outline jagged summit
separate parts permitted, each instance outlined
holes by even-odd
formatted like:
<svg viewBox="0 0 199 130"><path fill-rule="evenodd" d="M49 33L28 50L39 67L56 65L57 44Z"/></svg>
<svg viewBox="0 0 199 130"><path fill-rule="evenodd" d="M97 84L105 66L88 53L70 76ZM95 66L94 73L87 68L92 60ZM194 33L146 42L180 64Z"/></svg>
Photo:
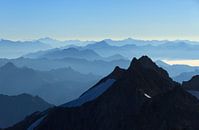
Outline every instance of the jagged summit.
<svg viewBox="0 0 199 130"><path fill-rule="evenodd" d="M130 65L129 68L133 68L134 66L138 64L141 65L146 68L153 68L151 69L159 67L147 56L143 56L138 59L136 58L132 58L134 59L132 60Z"/></svg>
<svg viewBox="0 0 199 130"><path fill-rule="evenodd" d="M141 58L137 59L138 58L133 58L133 60L132 60L130 65L128 69L128 71L132 71L133 69L136 70L139 68L141 69L142 68L148 69L157 72L155 73L159 73L163 77L168 79L169 78L169 74L163 69L155 64L155 62L154 62L147 56L142 56Z"/></svg>
<svg viewBox="0 0 199 130"><path fill-rule="evenodd" d="M134 58L131 63L130 67L126 70L116 67L112 73L101 80L99 82L84 93L77 99L62 106L51 110L47 112L44 119L42 113L40 114L39 118L33 115L29 120L25 120L20 124L13 127L14 130L21 128L26 129L39 120L40 122L35 128L36 130L51 129L56 129L63 130L67 129L78 130L76 129L87 130L89 129L94 130L125 130L134 129L141 130L142 128L152 130L157 129L161 130L181 128L181 123L182 124L186 123L189 126L183 126L182 128L189 128L193 125L199 123L199 117L189 117L189 114L185 114L184 112L199 115L199 111L198 107L199 103L191 94L182 89L175 89L180 85L175 82L167 75L166 71L156 65L151 59L146 56L144 56L138 59ZM177 109L185 107L185 109L180 109L179 114ZM192 130L199 128L195 125ZM189 120L195 122L190 124ZM149 120L153 123L148 124ZM169 123L168 127L164 125ZM174 116L177 121L173 120ZM146 121L145 119L145 115L147 115ZM191 110L189 106L192 106ZM31 123L27 122L31 120ZM173 95L175 99L173 100Z"/></svg>
<svg viewBox="0 0 199 130"><path fill-rule="evenodd" d="M138 59L137 58L133 58L133 60L132 60L130 65L129 68L130 69L139 64L140 65L141 65L146 68L150 68L153 69L160 68L147 56L143 56Z"/></svg>
<svg viewBox="0 0 199 130"><path fill-rule="evenodd" d="M121 68L118 66L116 66L112 73L109 75L108 74L108 78L116 79L116 80L122 77L122 76L126 70Z"/></svg>
<svg viewBox="0 0 199 130"><path fill-rule="evenodd" d="M147 56L142 56L139 60L138 58L138 62L142 64L143 66L147 68L147 67L150 68L154 68L159 67Z"/></svg>

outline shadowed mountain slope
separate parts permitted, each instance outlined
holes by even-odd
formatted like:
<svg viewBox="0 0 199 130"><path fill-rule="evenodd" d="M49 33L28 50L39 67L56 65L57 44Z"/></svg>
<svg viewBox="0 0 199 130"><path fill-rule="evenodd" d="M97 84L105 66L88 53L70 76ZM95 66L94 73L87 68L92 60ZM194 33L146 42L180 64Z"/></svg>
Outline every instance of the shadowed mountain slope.
<svg viewBox="0 0 199 130"><path fill-rule="evenodd" d="M186 91L179 87L180 85L171 79L166 71L156 65L151 59L146 56L144 56L139 59L134 58L127 70L121 69L117 66L111 74L104 78L74 101L68 103L37 115L31 115L25 120L8 129L33 129L40 130L44 129L48 130L52 129L67 130L65 129L75 130L79 129L84 130L125 130L133 129L140 130L146 129L152 130L156 129L161 130L172 129L180 130L189 129L194 130L199 128L199 115L199 101L193 96Z"/></svg>

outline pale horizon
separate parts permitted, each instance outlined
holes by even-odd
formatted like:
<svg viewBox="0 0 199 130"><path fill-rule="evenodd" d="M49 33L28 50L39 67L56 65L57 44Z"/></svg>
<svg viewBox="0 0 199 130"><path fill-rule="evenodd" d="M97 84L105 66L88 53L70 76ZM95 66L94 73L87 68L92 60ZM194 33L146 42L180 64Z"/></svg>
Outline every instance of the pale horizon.
<svg viewBox="0 0 199 130"><path fill-rule="evenodd" d="M82 41L100 41L108 39L116 41L119 41L129 39L137 40L148 41L186 41L199 42L199 39L194 39L178 38L148 38L134 37L130 37L116 38L112 38L106 37L108 38L104 37L106 38L86 38L88 39L80 38L68 38L64 37L64 38L45 36L45 37L28 38L15 38L17 39L10 38L0 37L0 40L4 40L17 41L32 41L45 38L49 38L54 40L63 41L77 40Z"/></svg>
<svg viewBox="0 0 199 130"><path fill-rule="evenodd" d="M164 62L170 65L184 65L195 66L199 66L199 60L163 60Z"/></svg>

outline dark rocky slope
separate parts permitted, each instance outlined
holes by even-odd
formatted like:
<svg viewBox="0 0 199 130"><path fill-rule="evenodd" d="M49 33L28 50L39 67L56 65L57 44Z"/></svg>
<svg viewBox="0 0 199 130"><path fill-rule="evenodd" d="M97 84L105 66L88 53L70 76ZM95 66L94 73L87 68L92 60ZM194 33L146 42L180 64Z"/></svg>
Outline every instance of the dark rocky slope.
<svg viewBox="0 0 199 130"><path fill-rule="evenodd" d="M129 129L143 130L147 129L152 130L156 129L161 130L180 130L189 129L194 130L199 128L199 101L193 96L181 88L179 84L175 82L169 77L167 72L161 68L160 68L146 56L144 56L139 59L134 58L127 70L124 70L117 67L113 72L113 73L103 79L96 85L83 94L82 96L90 92L100 84L107 81L109 79L114 79L115 81L106 91L95 99L87 102L82 105L73 107L65 105L54 108L46 112L35 115L32 115L25 120L8 129L23 130L29 128L35 122L42 117L44 118L35 126L35 130L50 130L54 129L65 130L131 130ZM79 99L81 99L81 95Z"/></svg>

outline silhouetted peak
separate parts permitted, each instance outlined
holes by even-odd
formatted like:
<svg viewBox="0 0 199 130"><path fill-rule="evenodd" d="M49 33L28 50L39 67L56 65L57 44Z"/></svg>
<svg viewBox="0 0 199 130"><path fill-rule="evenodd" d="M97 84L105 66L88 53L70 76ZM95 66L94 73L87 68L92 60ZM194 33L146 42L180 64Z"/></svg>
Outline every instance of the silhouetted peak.
<svg viewBox="0 0 199 130"><path fill-rule="evenodd" d="M28 97L29 99L29 97L32 98L33 98L33 96L29 94L25 93L23 93L19 95L16 96L26 98Z"/></svg>
<svg viewBox="0 0 199 130"><path fill-rule="evenodd" d="M18 68L11 62L6 63L4 66L0 67L3 69L7 69Z"/></svg>
<svg viewBox="0 0 199 130"><path fill-rule="evenodd" d="M134 65L138 60L136 57L134 57L131 62L129 68L133 67Z"/></svg>
<svg viewBox="0 0 199 130"><path fill-rule="evenodd" d="M145 55L140 58L139 57L139 61L143 61L154 62L147 56Z"/></svg>
<svg viewBox="0 0 199 130"><path fill-rule="evenodd" d="M99 45L104 46L109 46L109 44L104 40L96 43Z"/></svg>
<svg viewBox="0 0 199 130"><path fill-rule="evenodd" d="M116 66L112 73L108 76L109 78L116 79L116 80L120 78L121 76L122 78L122 76L125 71L125 69L123 69L118 66Z"/></svg>
<svg viewBox="0 0 199 130"><path fill-rule="evenodd" d="M143 56L138 60L140 64L141 63L144 67L149 68L155 68L158 66L147 56Z"/></svg>
<svg viewBox="0 0 199 130"><path fill-rule="evenodd" d="M71 48L64 49L63 51L77 51L79 50L73 47L69 47Z"/></svg>
<svg viewBox="0 0 199 130"><path fill-rule="evenodd" d="M141 70L145 69L149 69L155 71L155 72L160 74L161 75L166 78L169 78L169 74L165 70L158 66L147 56L142 56L142 57L138 59L134 58L133 59L128 69L128 71L134 70L138 70L138 68L143 69Z"/></svg>
<svg viewBox="0 0 199 130"><path fill-rule="evenodd" d="M130 69L134 67L134 66L139 64L140 65L145 68L149 68L154 69L158 67L148 56L142 56L141 58L137 59L138 58L133 58L133 60L132 60L130 65L129 68Z"/></svg>

